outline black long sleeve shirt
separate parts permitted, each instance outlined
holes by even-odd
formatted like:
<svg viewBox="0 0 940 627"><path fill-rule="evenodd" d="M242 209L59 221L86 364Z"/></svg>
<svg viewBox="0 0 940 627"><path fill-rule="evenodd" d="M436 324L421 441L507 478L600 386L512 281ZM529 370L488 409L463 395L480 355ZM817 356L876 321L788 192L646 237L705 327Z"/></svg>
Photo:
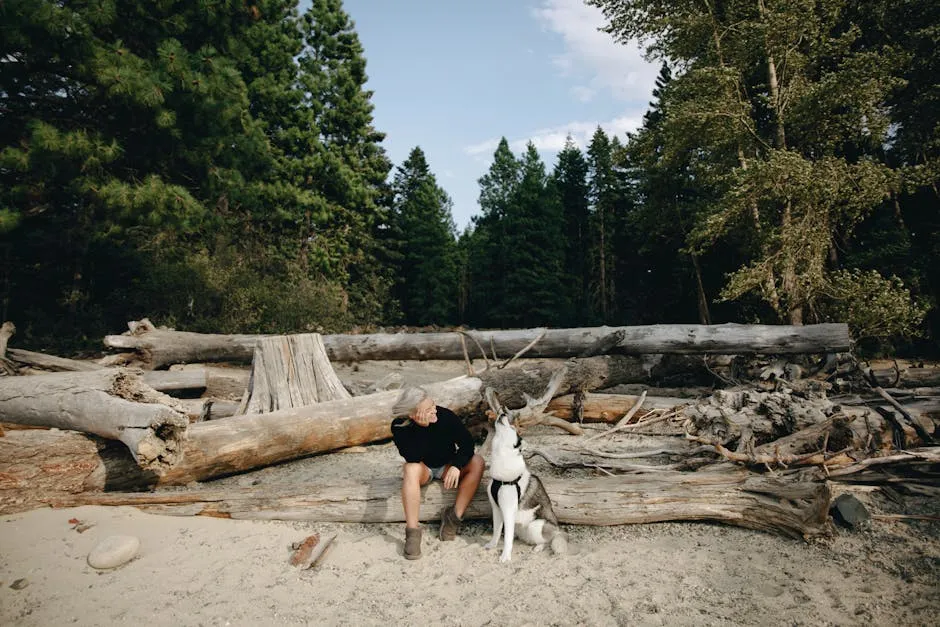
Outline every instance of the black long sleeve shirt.
<svg viewBox="0 0 940 627"><path fill-rule="evenodd" d="M472 436L456 414L447 408L436 406L437 421L423 427L403 417L393 420L391 429L394 441L401 455L408 462L422 462L429 467L436 467L450 465L461 468L468 464L474 453L474 442Z"/></svg>

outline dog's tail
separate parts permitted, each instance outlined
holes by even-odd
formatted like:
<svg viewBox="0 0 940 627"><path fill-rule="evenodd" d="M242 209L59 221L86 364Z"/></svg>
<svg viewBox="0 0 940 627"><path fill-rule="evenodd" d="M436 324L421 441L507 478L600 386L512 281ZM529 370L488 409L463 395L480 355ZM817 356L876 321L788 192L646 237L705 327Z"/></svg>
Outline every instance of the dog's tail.
<svg viewBox="0 0 940 627"><path fill-rule="evenodd" d="M555 524L550 523L546 521L542 529L543 538L550 544L553 554L562 554L567 553L568 548L567 539L567 534Z"/></svg>
<svg viewBox="0 0 940 627"><path fill-rule="evenodd" d="M552 539L550 544L553 554L564 554L568 552L567 534L559 530Z"/></svg>

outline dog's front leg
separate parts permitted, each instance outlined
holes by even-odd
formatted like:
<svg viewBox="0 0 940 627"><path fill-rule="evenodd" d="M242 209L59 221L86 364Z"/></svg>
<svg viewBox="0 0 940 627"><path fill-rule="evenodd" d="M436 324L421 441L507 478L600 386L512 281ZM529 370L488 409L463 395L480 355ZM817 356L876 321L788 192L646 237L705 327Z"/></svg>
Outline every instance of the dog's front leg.
<svg viewBox="0 0 940 627"><path fill-rule="evenodd" d="M492 496L491 491L487 488L487 495L490 502L492 512L493 524L493 536L490 542L489 542L483 547L487 549L492 549L496 547L502 534L503 520L499 506Z"/></svg>
<svg viewBox="0 0 940 627"><path fill-rule="evenodd" d="M502 514L503 522L505 529L505 537L503 546L503 550L500 557L500 562L510 562L515 532L515 523L518 506L518 496L514 488L507 489L500 490L499 495L499 508Z"/></svg>

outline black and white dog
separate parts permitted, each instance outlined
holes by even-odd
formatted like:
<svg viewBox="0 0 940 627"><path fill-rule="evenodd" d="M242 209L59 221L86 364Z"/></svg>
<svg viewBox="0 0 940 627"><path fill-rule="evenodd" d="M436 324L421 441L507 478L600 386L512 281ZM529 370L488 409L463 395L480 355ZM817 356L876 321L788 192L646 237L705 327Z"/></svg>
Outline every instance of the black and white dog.
<svg viewBox="0 0 940 627"><path fill-rule="evenodd" d="M489 468L491 479L487 491L493 514L493 536L486 549L496 548L504 528L505 536L500 562L510 561L515 536L534 546L534 551L540 551L549 543L554 553L564 553L567 549L567 538L559 526L549 497L540 479L528 470L522 451L523 440L512 424L512 414L500 405L492 390L487 390L487 400L497 416L492 435Z"/></svg>

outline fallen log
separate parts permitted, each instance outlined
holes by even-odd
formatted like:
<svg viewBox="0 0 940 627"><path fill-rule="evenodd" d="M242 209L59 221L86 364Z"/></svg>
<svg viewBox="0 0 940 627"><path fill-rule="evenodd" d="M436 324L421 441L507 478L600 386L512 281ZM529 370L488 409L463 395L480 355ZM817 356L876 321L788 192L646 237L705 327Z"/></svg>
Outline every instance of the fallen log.
<svg viewBox="0 0 940 627"><path fill-rule="evenodd" d="M245 471L309 455L390 439L391 408L398 396L398 390L378 393L263 414L228 417L190 425L182 449L182 458L171 468L159 475L134 469L129 462L113 456L97 467L82 484L95 489L108 485L110 489L139 489L162 485L180 485ZM480 373L479 377L461 377L424 386L439 405L448 407L467 419L468 424L478 433L483 420L482 391L486 386L494 387L505 399L523 399L526 393L535 394L544 390L552 374L548 364L540 366L512 367ZM579 360L568 367L559 391L568 394L574 389L590 388L600 382L614 381L640 367L634 357L608 356ZM29 459L19 461L29 464Z"/></svg>
<svg viewBox="0 0 940 627"><path fill-rule="evenodd" d="M564 358L596 355L601 346L606 354L781 354L838 352L850 349L850 338L847 325L830 323L804 326L723 324L719 325L654 325L630 327L601 327L558 329L531 329L437 333L417 333L338 335L324 335L323 340L330 361L465 359L465 346L471 359L483 358L479 347L491 350L490 358L506 358L525 350L536 338L540 339L525 352L527 358ZM135 351L140 366L155 369L178 363L225 361L246 363L251 361L255 344L264 335L231 335L203 334L158 328L146 320L129 322L129 334L105 336L104 343L109 348Z"/></svg>
<svg viewBox="0 0 940 627"><path fill-rule="evenodd" d="M705 472L685 473L666 471L638 475L586 479L542 478L560 523L598 526L676 521L714 521L796 537L826 536L830 492L825 482L759 476L737 468L726 467ZM164 491L155 493L85 494L47 499L47 504L57 508L86 505L135 506L153 513L172 515L202 515L237 519L292 520L327 522L387 523L404 521L400 492L400 478L384 478L367 481L308 485L289 491L266 491L238 488L224 490ZM420 512L421 521L437 521L442 508L453 500L453 492L446 493L436 481L424 488ZM484 478L464 517L468 519L488 519L491 515Z"/></svg>
<svg viewBox="0 0 940 627"><path fill-rule="evenodd" d="M11 348L7 350L7 354L11 360L21 365L51 371L88 371L99 370L106 367L94 362L70 359L27 350Z"/></svg>
<svg viewBox="0 0 940 627"><path fill-rule="evenodd" d="M148 387L142 380L140 372L124 369L87 372L53 373L27 377L5 377L0 380L0 422L7 422L80 431L119 441L125 444L139 467L158 473L165 471L180 461L183 441L189 422L185 415L170 407L172 400Z"/></svg>
<svg viewBox="0 0 940 627"><path fill-rule="evenodd" d="M601 422L608 423L616 422L635 406L640 397L636 395L621 394L586 393L582 395L571 394L556 397L548 404L546 411L560 418L572 421L595 423ZM635 417L638 421L655 410L676 408L692 403L692 399L672 397L647 396Z"/></svg>

